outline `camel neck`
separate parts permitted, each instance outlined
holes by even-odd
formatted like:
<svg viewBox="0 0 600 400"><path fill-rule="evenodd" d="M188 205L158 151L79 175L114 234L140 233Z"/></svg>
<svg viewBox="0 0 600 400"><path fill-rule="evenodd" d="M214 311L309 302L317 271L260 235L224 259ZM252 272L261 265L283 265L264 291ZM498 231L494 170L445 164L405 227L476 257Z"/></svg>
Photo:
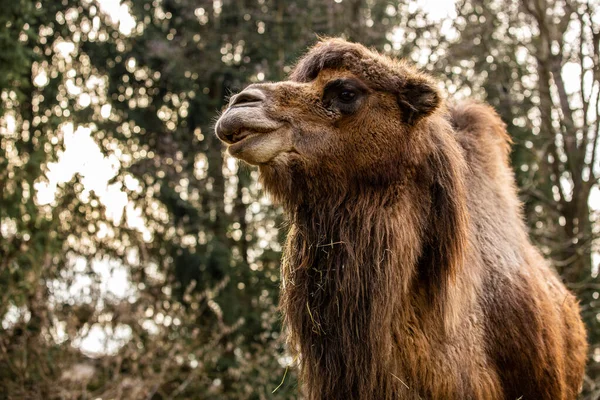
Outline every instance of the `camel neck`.
<svg viewBox="0 0 600 400"><path fill-rule="evenodd" d="M290 335L291 346L302 353L304 379L318 381L320 385L321 398L339 398L341 392L355 399L357 393L372 394L386 392L387 385L392 393L397 383L392 378L383 380L374 377L387 377L392 360L393 338L392 326L399 316L394 314L407 299L408 289L413 277L418 254L415 250L418 240L405 232L414 232L410 225L414 223L409 217L397 215L398 209L367 203L373 199L364 199L351 204L341 204L335 209L312 209L298 210L293 219L282 269L284 285L281 302ZM390 330L381 335L381 326L389 326Z"/></svg>

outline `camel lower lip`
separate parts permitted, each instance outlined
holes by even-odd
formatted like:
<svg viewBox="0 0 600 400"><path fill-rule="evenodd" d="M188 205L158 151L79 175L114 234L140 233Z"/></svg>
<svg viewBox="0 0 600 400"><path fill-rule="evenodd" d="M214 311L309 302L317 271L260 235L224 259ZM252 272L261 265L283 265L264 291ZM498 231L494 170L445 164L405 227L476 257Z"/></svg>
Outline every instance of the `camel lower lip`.
<svg viewBox="0 0 600 400"><path fill-rule="evenodd" d="M258 136L263 135L264 134L254 133L249 133L244 135L242 139L230 145L229 144L228 150L231 155L234 155L240 152L247 143Z"/></svg>

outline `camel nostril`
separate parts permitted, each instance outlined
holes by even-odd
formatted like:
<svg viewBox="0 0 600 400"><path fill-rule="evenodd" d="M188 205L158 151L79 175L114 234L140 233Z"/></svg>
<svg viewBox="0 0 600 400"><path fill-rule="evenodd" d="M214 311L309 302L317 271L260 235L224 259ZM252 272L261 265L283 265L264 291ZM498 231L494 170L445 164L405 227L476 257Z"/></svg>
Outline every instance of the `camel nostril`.
<svg viewBox="0 0 600 400"><path fill-rule="evenodd" d="M266 96L261 90L254 88L249 88L232 97L229 105L230 107L244 105L244 106L255 105L265 100Z"/></svg>

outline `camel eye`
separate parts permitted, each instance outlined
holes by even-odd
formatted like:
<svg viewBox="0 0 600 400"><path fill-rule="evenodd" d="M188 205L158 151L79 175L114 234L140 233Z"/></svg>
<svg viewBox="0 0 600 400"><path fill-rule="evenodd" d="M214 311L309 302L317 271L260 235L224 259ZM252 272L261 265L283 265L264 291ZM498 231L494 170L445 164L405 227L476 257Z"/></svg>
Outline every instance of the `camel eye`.
<svg viewBox="0 0 600 400"><path fill-rule="evenodd" d="M355 99L356 95L356 93L352 91L348 90L345 90L341 92L338 97L341 101L345 103L349 103L353 101Z"/></svg>
<svg viewBox="0 0 600 400"><path fill-rule="evenodd" d="M337 79L330 82L325 86L323 94L323 104L326 108L339 111L341 114L348 115L355 113L360 107L362 98L364 94L368 93L368 89L366 86L356 79Z"/></svg>

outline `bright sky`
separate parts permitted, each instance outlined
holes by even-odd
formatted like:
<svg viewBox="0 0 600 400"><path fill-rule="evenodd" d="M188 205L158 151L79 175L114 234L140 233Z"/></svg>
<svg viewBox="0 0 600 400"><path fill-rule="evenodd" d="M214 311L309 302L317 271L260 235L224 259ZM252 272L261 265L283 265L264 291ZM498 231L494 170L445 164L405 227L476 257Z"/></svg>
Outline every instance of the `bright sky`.
<svg viewBox="0 0 600 400"><path fill-rule="evenodd" d="M101 11L109 16L115 24L119 23L119 29L124 35L129 35L135 27L136 22L129 12L129 7L125 4L121 4L121 0L99 0L100 6Z"/></svg>
<svg viewBox="0 0 600 400"><path fill-rule="evenodd" d="M456 0L417 0L416 2L417 6L421 8L427 12L429 17L433 20L438 21L448 17L454 16L456 15L455 6Z"/></svg>

